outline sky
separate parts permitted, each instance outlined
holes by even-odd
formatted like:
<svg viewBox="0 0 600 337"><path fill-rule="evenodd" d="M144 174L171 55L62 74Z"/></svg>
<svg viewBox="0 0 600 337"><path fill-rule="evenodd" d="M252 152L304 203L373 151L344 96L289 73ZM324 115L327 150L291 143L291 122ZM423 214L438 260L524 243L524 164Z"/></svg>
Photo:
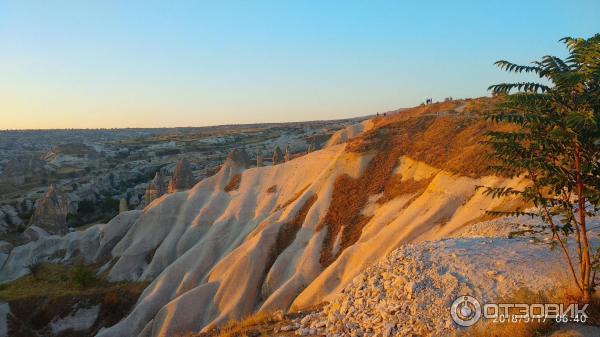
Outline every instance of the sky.
<svg viewBox="0 0 600 337"><path fill-rule="evenodd" d="M589 37L600 31L600 0L482 1L287 1L283 0L263 1L122 1L0 0L0 129L94 128L200 126L237 123L278 122L346 118L417 105L429 97L435 100L484 96L490 84L523 79L496 69L492 63L500 58L526 64L547 54L564 55L564 46L557 41L564 36Z"/></svg>

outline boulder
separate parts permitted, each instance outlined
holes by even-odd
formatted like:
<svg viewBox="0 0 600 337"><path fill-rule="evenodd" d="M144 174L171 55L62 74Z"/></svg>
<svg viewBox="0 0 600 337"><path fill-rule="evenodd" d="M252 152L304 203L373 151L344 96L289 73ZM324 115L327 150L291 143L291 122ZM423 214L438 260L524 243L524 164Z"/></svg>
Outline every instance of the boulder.
<svg viewBox="0 0 600 337"><path fill-rule="evenodd" d="M23 233L23 235L27 240L28 241L36 241L42 238L44 238L50 236L50 234L42 228L39 227L34 225L30 225Z"/></svg>

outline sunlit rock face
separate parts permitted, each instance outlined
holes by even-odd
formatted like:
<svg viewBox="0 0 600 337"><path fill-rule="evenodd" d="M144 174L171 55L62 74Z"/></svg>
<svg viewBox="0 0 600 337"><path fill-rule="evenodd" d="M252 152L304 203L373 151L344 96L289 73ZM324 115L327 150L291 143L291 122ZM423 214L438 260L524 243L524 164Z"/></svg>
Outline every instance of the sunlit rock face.
<svg viewBox="0 0 600 337"><path fill-rule="evenodd" d="M168 191L171 193L188 189L192 187L194 183L193 175L191 167L188 161L184 158L179 160L175 169L171 182L170 182Z"/></svg>
<svg viewBox="0 0 600 337"><path fill-rule="evenodd" d="M238 166L242 168L248 168L252 166L252 162L250 158L246 152L242 149L233 149L229 154L226 160L226 165L234 165Z"/></svg>
<svg viewBox="0 0 600 337"><path fill-rule="evenodd" d="M45 195L41 198L37 200L35 209L30 222L30 226L36 226L41 228L51 234L64 234L68 232L67 220L67 215L69 211L69 198L63 193L53 184L52 184Z"/></svg>
<svg viewBox="0 0 600 337"><path fill-rule="evenodd" d="M163 173L160 171L155 174L155 176L149 183L144 196L144 200L145 206L149 204L154 200L165 194L166 190L166 182Z"/></svg>

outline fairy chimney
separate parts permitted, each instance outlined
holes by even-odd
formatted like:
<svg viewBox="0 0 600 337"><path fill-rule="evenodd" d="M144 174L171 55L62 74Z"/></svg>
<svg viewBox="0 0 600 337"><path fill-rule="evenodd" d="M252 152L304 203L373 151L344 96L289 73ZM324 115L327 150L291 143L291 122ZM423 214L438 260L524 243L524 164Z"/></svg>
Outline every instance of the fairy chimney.
<svg viewBox="0 0 600 337"><path fill-rule="evenodd" d="M192 171L191 167L188 161L184 157L178 161L173 176L170 182L168 191L171 193L188 189L192 187L194 182Z"/></svg>
<svg viewBox="0 0 600 337"><path fill-rule="evenodd" d="M290 150L289 149L289 145L287 145L285 149L284 160L284 162L288 162L291 158Z"/></svg>
<svg viewBox="0 0 600 337"><path fill-rule="evenodd" d="M158 171L153 179L149 183L144 195L144 199L145 205L149 204L154 200L166 193L166 187L165 178L161 171Z"/></svg>
<svg viewBox="0 0 600 337"><path fill-rule="evenodd" d="M276 146L273 155L272 160L272 164L275 165L279 163L280 163L283 158L283 154L279 146Z"/></svg>
<svg viewBox="0 0 600 337"><path fill-rule="evenodd" d="M69 209L69 198L52 183L44 196L37 200L34 212L30 220L30 226L36 226L41 228L51 234L58 234L60 235L68 233L67 217Z"/></svg>
<svg viewBox="0 0 600 337"><path fill-rule="evenodd" d="M261 151L257 151L256 162L256 167L260 167L263 166L263 156Z"/></svg>

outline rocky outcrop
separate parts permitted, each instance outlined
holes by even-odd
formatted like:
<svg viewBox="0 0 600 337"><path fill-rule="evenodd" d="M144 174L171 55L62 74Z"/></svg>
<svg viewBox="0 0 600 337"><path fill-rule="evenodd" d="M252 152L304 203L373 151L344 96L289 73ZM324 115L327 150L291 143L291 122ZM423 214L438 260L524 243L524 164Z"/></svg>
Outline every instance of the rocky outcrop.
<svg viewBox="0 0 600 337"><path fill-rule="evenodd" d="M12 232L18 230L21 226L23 224L23 220L19 216L15 208L10 205L4 205L0 207L0 234L8 232Z"/></svg>
<svg viewBox="0 0 600 337"><path fill-rule="evenodd" d="M283 160L283 153L279 147L280 146L276 146L274 151L272 159L272 163L273 165L277 165L279 163Z"/></svg>
<svg viewBox="0 0 600 337"><path fill-rule="evenodd" d="M258 151L260 152L257 152L256 163L256 167L260 167L263 166L263 157L262 152Z"/></svg>
<svg viewBox="0 0 600 337"><path fill-rule="evenodd" d="M148 205L154 200L165 194L166 190L166 183L165 178L161 171L158 171L153 179L149 183L144 195L144 201L145 205Z"/></svg>
<svg viewBox="0 0 600 337"><path fill-rule="evenodd" d="M291 158L290 150L289 145L287 147L286 145L284 157L284 162L288 162Z"/></svg>
<svg viewBox="0 0 600 337"><path fill-rule="evenodd" d="M69 198L63 193L53 184L52 184L45 195L41 198L37 200L35 209L30 221L30 226L36 226L41 228L51 234L64 234L68 232L68 228L66 219L69 212Z"/></svg>
<svg viewBox="0 0 600 337"><path fill-rule="evenodd" d="M193 173L190 164L185 158L181 158L178 162L169 185L168 189L169 193L186 190L192 187L194 183Z"/></svg>
<svg viewBox="0 0 600 337"><path fill-rule="evenodd" d="M119 214L128 211L128 207L127 200L123 198L121 198L119 202Z"/></svg>
<svg viewBox="0 0 600 337"><path fill-rule="evenodd" d="M50 161L55 159L60 156L70 156L74 157L83 158L94 159L99 157L100 153L97 152L94 147L81 143L67 143L58 145L47 152L41 157L43 160Z"/></svg>
<svg viewBox="0 0 600 337"><path fill-rule="evenodd" d="M31 272L26 266L33 261L42 261L52 263L61 263L66 264L78 262L91 263L91 262L102 263L107 261L113 248L131 227L143 212L136 210L122 213L115 217L106 224L96 224L85 229L71 232L63 236L49 235L42 229L36 226L30 226L26 231L30 235L35 236L35 240L31 240L26 244L14 247L0 241L0 284L12 281Z"/></svg>
<svg viewBox="0 0 600 337"><path fill-rule="evenodd" d="M250 158L246 152L242 149L233 149L228 155L226 160L225 165L233 165L238 166L244 168L248 168L252 166L252 162Z"/></svg>

